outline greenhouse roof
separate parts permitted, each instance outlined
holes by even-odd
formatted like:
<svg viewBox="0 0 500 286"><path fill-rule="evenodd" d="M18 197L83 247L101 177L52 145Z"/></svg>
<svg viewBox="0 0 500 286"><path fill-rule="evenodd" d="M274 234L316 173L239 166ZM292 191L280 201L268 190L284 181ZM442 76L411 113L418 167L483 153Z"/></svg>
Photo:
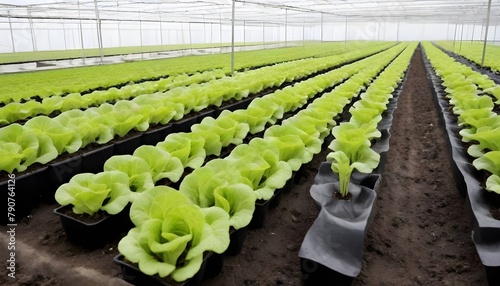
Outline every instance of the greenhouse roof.
<svg viewBox="0 0 500 286"><path fill-rule="evenodd" d="M366 21L395 22L400 21L415 22L474 23L478 24L485 23L488 9L488 0L468 0L448 1L426 0L413 1L407 0L380 0L376 1L366 0L286 0L282 1L272 0L235 0L235 21L244 21L249 24L266 22L280 24L287 23L291 25L317 24L323 21L332 22L343 21L347 18L351 21ZM0 0L0 17L43 19L82 19L89 20L96 19L96 5L99 12L99 17L103 20L109 20L183 22L217 23L232 19L232 0L178 0L174 1L156 0L128 0L124 1L106 0L75 0L69 1L47 0ZM497 25L500 21L500 0L491 0L490 24Z"/></svg>

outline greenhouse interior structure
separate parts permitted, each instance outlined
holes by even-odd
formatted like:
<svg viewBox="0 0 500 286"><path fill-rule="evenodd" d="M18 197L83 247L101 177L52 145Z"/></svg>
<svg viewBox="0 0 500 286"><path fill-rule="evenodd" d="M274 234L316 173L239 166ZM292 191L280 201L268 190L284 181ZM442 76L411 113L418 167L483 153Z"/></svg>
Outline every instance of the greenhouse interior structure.
<svg viewBox="0 0 500 286"><path fill-rule="evenodd" d="M0 285L211 285L477 285L500 286L500 0L303 0L67 0L0 0L0 192L4 206L0 227Z"/></svg>

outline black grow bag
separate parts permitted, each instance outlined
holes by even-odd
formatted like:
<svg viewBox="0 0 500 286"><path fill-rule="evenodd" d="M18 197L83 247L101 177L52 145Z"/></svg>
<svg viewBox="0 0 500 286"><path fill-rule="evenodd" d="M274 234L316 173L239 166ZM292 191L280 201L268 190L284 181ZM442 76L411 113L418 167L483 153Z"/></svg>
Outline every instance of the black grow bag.
<svg viewBox="0 0 500 286"><path fill-rule="evenodd" d="M321 166L314 184L309 191L320 211L319 215L305 236L299 254L301 261L302 276L305 284L310 285L330 285L331 281L336 281L335 285L350 285L352 281L360 272L363 259L364 241L369 225L374 215L374 206L376 198L376 192L378 188L381 176L376 174L366 175L359 185L350 182L350 188L351 200L343 200L333 197L333 193L339 189L338 177L331 171L330 164L325 162Z"/></svg>

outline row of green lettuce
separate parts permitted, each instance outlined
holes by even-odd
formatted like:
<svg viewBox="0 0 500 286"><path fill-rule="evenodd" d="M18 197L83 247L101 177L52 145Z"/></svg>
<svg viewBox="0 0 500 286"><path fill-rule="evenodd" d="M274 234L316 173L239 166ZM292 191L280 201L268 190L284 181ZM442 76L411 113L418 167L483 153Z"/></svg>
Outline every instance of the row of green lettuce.
<svg viewBox="0 0 500 286"><path fill-rule="evenodd" d="M9 74L0 74L0 81L2 88L0 92L0 103L18 102L36 96L43 98L56 95L61 95L111 87L124 84L182 74L192 74L214 69L223 69L226 74L230 73L230 54L214 54L213 55L193 56L125 63L44 71ZM324 55L325 51L329 51L333 54L342 53L346 51L367 47L371 44L367 42L353 42L344 47L343 43L326 43L306 45L305 47L297 47L241 52L235 53L235 69L240 70L319 55Z"/></svg>
<svg viewBox="0 0 500 286"><path fill-rule="evenodd" d="M220 107L222 102L232 99L239 100L251 94L255 94L268 88L281 86L284 82L298 80L320 71L347 63L370 55L385 49L387 45L361 49L337 56L299 60L239 73L232 77L227 77L205 83L179 87L163 92L140 95L131 100L120 100L112 105L107 103L84 110L74 109L64 112L53 118L45 116L37 116L28 120L24 125L16 123L0 128L0 153L4 159L0 163L0 171L24 171L33 163L45 164L55 159L64 152L73 153L91 143L105 144L117 137L122 137L132 130L145 131L149 128L150 124L159 124L164 125L172 121L179 120L192 111L200 111L210 106Z"/></svg>
<svg viewBox="0 0 500 286"><path fill-rule="evenodd" d="M455 45L453 41L438 41L437 44L442 47L449 51L456 53L481 66L483 55L483 49L484 45L483 42L475 42L463 41L459 43L455 43ZM484 61L484 66L489 68L494 71L500 72L500 47L492 44L486 46L485 56Z"/></svg>
<svg viewBox="0 0 500 286"><path fill-rule="evenodd" d="M115 156L106 162L105 171L98 174L79 174L56 191L56 200L62 205L72 204L74 212L81 213L91 204L102 210L112 214L122 210L128 202L132 201L130 217L135 226L119 243L119 249L126 259L137 264L142 272L149 275L170 276L177 281L183 281L193 276L200 268L205 251L221 253L228 248L230 228L239 229L250 223L258 199L269 200L275 190L281 188L303 164L310 162L315 154L321 151L322 142L335 124L334 120L349 102L359 94L407 45L402 44L383 53L314 78L263 98L252 101L247 110L223 113L216 119L211 118L193 127L191 133L172 134L156 146L142 146L131 156ZM203 166L198 153L213 154L212 146L221 144L217 137L198 140L197 133L201 130L205 131L204 135L227 133L234 134L225 142L241 143L240 131L248 132L251 128L247 122L251 122L257 113L270 114L267 120L254 127L254 133L262 130L267 122L273 123L285 112L295 110L317 94L347 79L330 92L324 94L294 116L268 128L262 138L253 138L250 143L237 145L227 158L210 160ZM170 178L177 181L183 170L171 169L167 161L157 164L160 153L170 154L170 162L180 160L186 166L194 167L194 171L184 178L178 191L166 186L150 187L168 172ZM230 118L241 118L232 128L217 126L207 129L200 127L209 122L217 122ZM175 137L184 138L183 142L169 144ZM293 104L287 100L292 96L296 98ZM89 176L84 181L78 182L80 177ZM143 181L148 181L147 187L143 185ZM217 132L222 127L226 132ZM270 111L259 112L259 108ZM131 189L137 190L134 196ZM80 201L87 200L88 205Z"/></svg>
<svg viewBox="0 0 500 286"><path fill-rule="evenodd" d="M472 163L477 170L484 170L490 173L487 178L485 188L486 190L500 194L500 115L493 111L495 105L491 96L482 92L477 86L477 83L469 79L471 74L478 74L470 68L456 61L434 46L430 43L426 42L423 44L426 54L436 73L443 81L442 85L446 87L445 91L453 112L457 117L458 125L461 129L459 133L463 142L470 145L467 150L468 154L474 158ZM497 90L500 86L496 86Z"/></svg>
<svg viewBox="0 0 500 286"><path fill-rule="evenodd" d="M32 99L25 102L11 102L0 108L0 126L5 125L36 116L41 115L50 115L57 112L63 112L75 109L85 109L99 106L105 103L112 103L121 100L129 100L143 94L152 94L156 92L164 92L174 88L207 82L227 76L221 68L190 75L186 74L176 75L154 81L148 81L140 83L126 85L119 88L113 87L106 90L97 90L90 93L83 94L79 93L72 93L64 96L56 95L44 98L40 101Z"/></svg>
<svg viewBox="0 0 500 286"><path fill-rule="evenodd" d="M382 119L382 114L386 109L396 87L401 83L412 56L418 43L411 43L404 52L399 55L381 74L368 88L360 97L361 99L352 106L349 111L352 116L349 121L340 124L332 129L333 140L328 147L331 151L327 157L327 161L331 163L331 167L333 172L338 175L340 186L339 191L341 196L346 196L349 191L349 184L351 175L354 169L362 173L369 174L380 164L380 155L371 148L373 140L380 138L382 133L378 129L378 124Z"/></svg>
<svg viewBox="0 0 500 286"><path fill-rule="evenodd" d="M56 95L43 98L41 102L38 100L29 100L25 102L11 102L0 108L0 126L12 123L39 115L49 115L55 112L62 112L74 109L85 109L91 107L96 107L105 103L112 103L121 100L128 100L143 94L152 94L158 92L164 92L173 88L208 82L216 79L220 79L226 76L226 72L222 69L215 69L191 75L186 74L176 75L164 78L158 80L126 85L120 88L113 87L106 90L97 90L90 93L83 94L76 92L64 96Z"/></svg>

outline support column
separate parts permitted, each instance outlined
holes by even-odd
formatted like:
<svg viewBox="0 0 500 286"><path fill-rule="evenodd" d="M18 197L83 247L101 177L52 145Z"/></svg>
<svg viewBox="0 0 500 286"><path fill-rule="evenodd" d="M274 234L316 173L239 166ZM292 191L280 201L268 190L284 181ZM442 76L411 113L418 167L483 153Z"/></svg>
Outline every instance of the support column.
<svg viewBox="0 0 500 286"><path fill-rule="evenodd" d="M98 45L99 47L100 59L101 65L103 62L103 54L102 47L103 49L102 38L101 21L99 15L98 7L97 4L97 0L94 0L95 11L96 15L97 29Z"/></svg>
<svg viewBox="0 0 500 286"><path fill-rule="evenodd" d="M346 47L347 37L348 32L348 28L347 23L348 25L347 21L348 19L346 14L345 21L345 35L344 44L344 48Z"/></svg>
<svg viewBox="0 0 500 286"><path fill-rule="evenodd" d="M83 63L85 64L85 58L84 41L82 25L82 22L80 14L80 5L79 0L77 1L78 9L79 26L80 32L80 38L81 42L82 56Z"/></svg>
<svg viewBox="0 0 500 286"><path fill-rule="evenodd" d="M321 42L323 42L324 38L323 39L324 27L324 15L325 14L321 13L321 34L320 39L321 37ZM347 18L346 16L346 20L347 22Z"/></svg>
<svg viewBox="0 0 500 286"><path fill-rule="evenodd" d="M235 0L233 0L232 3L232 27L231 52L231 76L234 76L234 53L235 35Z"/></svg>
<svg viewBox="0 0 500 286"><path fill-rule="evenodd" d="M222 16L220 13L220 21L219 26L220 32L219 30L220 34L220 41L221 53L222 51L223 42L222 33Z"/></svg>
<svg viewBox="0 0 500 286"><path fill-rule="evenodd" d="M472 33L471 39L471 43L473 43L474 38L475 26L475 21L474 19Z"/></svg>
<svg viewBox="0 0 500 286"><path fill-rule="evenodd" d="M159 18L160 34L160 44L162 50L163 48L163 37L162 20L160 6L159 2L158 5L158 12Z"/></svg>
<svg viewBox="0 0 500 286"><path fill-rule="evenodd" d="M488 1L488 6L486 22L486 28L484 41L483 48L482 56L481 67L482 69L484 66L484 62L486 50L488 33L489 27L490 18L491 8L491 0Z"/></svg>
<svg viewBox="0 0 500 286"><path fill-rule="evenodd" d="M65 26L64 22L62 23L63 29L63 36L65 48L66 51L67 49L67 42L66 35Z"/></svg>
<svg viewBox="0 0 500 286"><path fill-rule="evenodd" d="M398 21L397 28L397 34L396 41L399 41L399 35L400 25L400 21Z"/></svg>
<svg viewBox="0 0 500 286"><path fill-rule="evenodd" d="M14 53L16 52L15 47L15 45L13 33L12 24L10 15L10 11L7 11L8 17L9 15L8 19L9 23L10 33L12 45L12 49Z"/></svg>
<svg viewBox="0 0 500 286"><path fill-rule="evenodd" d="M285 46L287 46L288 40L288 9L285 9Z"/></svg>
<svg viewBox="0 0 500 286"><path fill-rule="evenodd" d="M34 33L34 26L33 21L31 15L31 8L32 7L28 6L27 9L29 20L30 29L31 33L32 43L33 51L37 51L36 37Z"/></svg>
<svg viewBox="0 0 500 286"><path fill-rule="evenodd" d="M463 40L464 24L465 23L462 23L461 28L461 36L459 50L459 55L461 52L462 44Z"/></svg>
<svg viewBox="0 0 500 286"><path fill-rule="evenodd" d="M454 36L453 47L453 51L455 52L456 36L458 24L458 18L456 24L455 22Z"/></svg>

